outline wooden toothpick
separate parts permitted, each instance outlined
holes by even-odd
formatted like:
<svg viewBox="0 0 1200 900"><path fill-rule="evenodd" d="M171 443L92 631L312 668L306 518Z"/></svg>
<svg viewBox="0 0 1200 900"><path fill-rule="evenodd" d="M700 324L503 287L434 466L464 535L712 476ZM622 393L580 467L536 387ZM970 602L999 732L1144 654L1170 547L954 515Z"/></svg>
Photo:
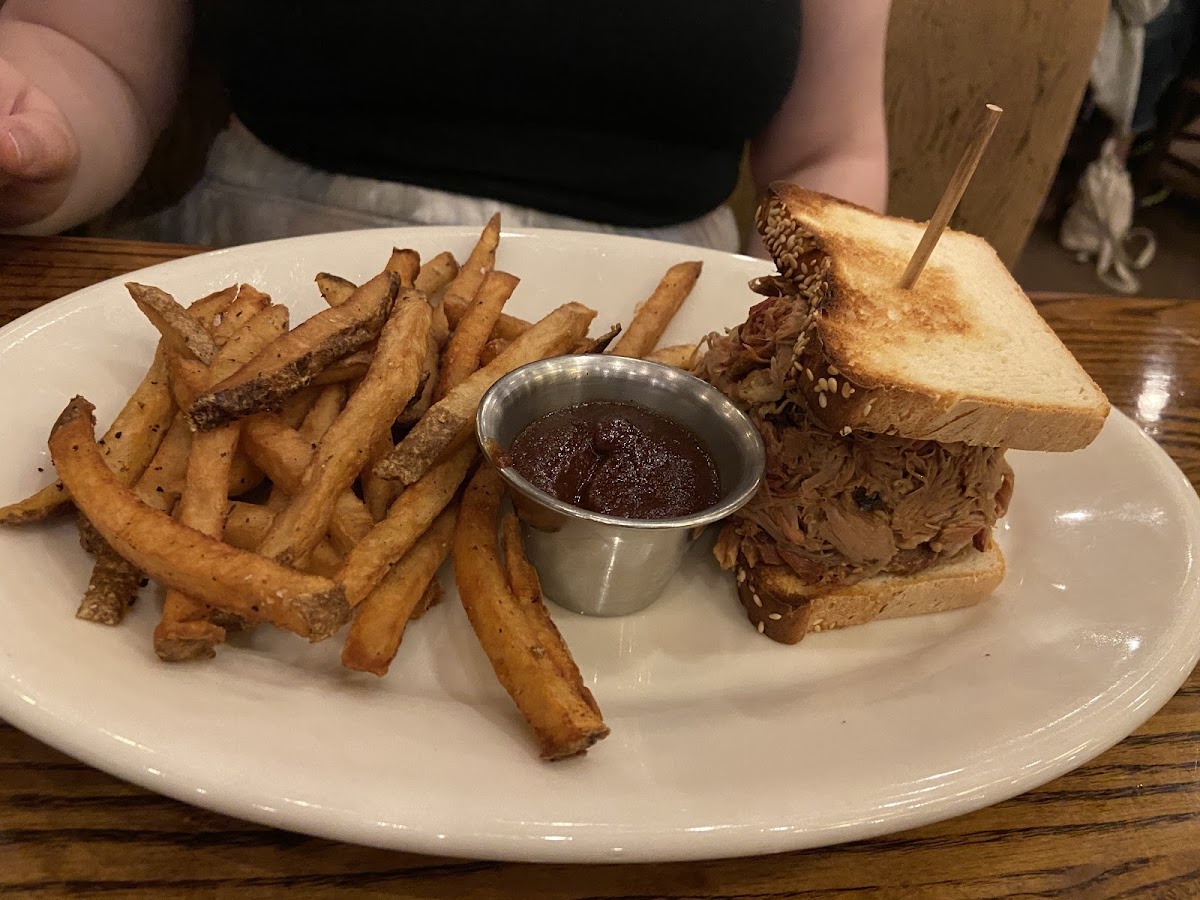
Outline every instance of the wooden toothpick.
<svg viewBox="0 0 1200 900"><path fill-rule="evenodd" d="M959 203L988 144L1003 110L994 104L986 104L984 116L977 127L931 219L898 284L901 289L909 289L913 287Z"/></svg>

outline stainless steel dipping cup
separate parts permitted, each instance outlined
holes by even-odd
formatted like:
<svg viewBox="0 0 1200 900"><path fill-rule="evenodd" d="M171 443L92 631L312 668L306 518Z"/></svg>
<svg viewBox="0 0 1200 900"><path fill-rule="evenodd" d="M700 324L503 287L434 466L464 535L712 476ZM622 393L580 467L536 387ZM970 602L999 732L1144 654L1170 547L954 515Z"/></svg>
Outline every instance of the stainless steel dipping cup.
<svg viewBox="0 0 1200 900"><path fill-rule="evenodd" d="M720 392L700 379L665 365L617 356L593 354L555 357L521 367L498 381L483 397L477 412L477 433L485 455L499 469L510 490L516 512L522 521L527 554L538 572L547 598L566 608L586 615L619 616L636 612L651 605L680 566L690 543L710 524L731 515L751 499L763 477L765 458L761 437L751 421ZM563 502L532 485L505 461L506 452L527 424L555 410L592 401L626 402L643 406L692 430L708 449L718 469L722 493L716 505L690 516L655 520L634 519L594 513Z"/></svg>

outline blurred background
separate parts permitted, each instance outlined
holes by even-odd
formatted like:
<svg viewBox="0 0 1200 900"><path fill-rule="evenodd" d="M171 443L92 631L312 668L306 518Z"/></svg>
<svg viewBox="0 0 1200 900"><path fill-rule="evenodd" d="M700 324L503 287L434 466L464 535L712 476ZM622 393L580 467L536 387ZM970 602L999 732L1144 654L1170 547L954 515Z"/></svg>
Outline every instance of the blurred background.
<svg viewBox="0 0 1200 900"><path fill-rule="evenodd" d="M886 61L886 85L891 171L889 212L924 221L932 213L986 102L998 103L1006 111L951 225L987 237L1027 290L1176 297L1200 297L1200 40L1200 0L1011 0L967 3L960 0L893 0ZM209 144L229 115L202 58L196 60L179 112L133 193L110 215L79 230L101 236L122 221L159 209L179 198L198 177ZM751 226L754 201L745 178L730 200L746 232Z"/></svg>

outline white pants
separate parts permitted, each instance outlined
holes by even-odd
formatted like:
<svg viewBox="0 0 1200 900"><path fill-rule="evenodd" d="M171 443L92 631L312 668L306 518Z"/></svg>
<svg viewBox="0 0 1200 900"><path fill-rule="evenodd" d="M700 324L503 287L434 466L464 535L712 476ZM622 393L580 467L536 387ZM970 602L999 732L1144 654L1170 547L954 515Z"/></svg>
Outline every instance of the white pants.
<svg viewBox="0 0 1200 900"><path fill-rule="evenodd" d="M297 235L396 225L482 225L498 210L506 227L541 227L627 234L683 244L738 251L739 232L732 211L724 205L694 221L662 228L624 228L551 214L489 199L464 196L429 188L325 172L287 158L266 146L236 121L213 144L203 177L177 205L119 229L120 236L219 247Z"/></svg>

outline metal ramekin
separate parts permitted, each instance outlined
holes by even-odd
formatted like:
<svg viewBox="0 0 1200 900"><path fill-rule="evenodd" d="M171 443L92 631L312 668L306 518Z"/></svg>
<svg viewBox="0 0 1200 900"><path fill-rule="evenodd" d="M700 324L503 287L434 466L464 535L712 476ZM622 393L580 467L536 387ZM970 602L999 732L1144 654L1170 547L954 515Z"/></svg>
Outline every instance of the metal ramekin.
<svg viewBox="0 0 1200 900"><path fill-rule="evenodd" d="M568 609L588 615L617 616L637 612L652 604L678 569L688 547L705 526L733 514L750 500L761 482L766 458L761 438L753 423L719 391L697 378L662 364L608 355L570 355L544 360L521 367L498 381L483 397L477 412L477 432L483 451L504 477L523 526L528 556L538 571L547 598ZM577 404L601 400L636 403L693 430L705 444L717 465L723 491L717 504L692 516L655 520L641 520L594 513L563 502L533 486L512 467L498 465L521 430L532 421L552 411Z"/></svg>

